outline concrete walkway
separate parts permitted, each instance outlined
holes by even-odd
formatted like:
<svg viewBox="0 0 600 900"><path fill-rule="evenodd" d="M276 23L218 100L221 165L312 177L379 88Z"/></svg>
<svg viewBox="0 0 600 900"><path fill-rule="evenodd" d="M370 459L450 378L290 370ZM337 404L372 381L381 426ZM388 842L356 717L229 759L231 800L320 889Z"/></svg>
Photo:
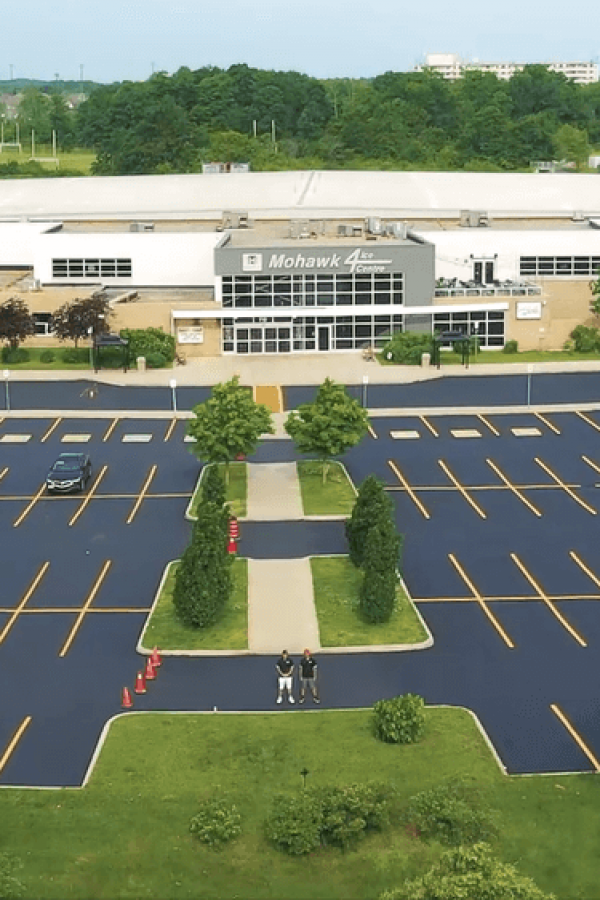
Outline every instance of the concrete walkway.
<svg viewBox="0 0 600 900"><path fill-rule="evenodd" d="M313 587L309 559L262 560L252 559L248 563L249 650L254 653L279 654L286 648L291 655L301 653L305 647L316 651L319 647L319 632L314 603Z"/></svg>
<svg viewBox="0 0 600 900"><path fill-rule="evenodd" d="M296 464L292 463L247 463L247 519L255 521L296 520L303 518L303 510Z"/></svg>

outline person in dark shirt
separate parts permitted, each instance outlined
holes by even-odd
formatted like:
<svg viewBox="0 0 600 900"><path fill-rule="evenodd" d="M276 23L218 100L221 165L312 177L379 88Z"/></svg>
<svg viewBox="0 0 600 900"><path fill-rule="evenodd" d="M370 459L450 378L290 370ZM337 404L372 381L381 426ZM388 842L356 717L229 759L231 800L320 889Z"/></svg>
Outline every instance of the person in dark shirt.
<svg viewBox="0 0 600 900"><path fill-rule="evenodd" d="M276 666L278 677L278 687L277 704L282 703L284 690L287 691L288 701L291 704L296 703L292 694L292 683L294 667L293 661L289 656L287 650L283 650L281 656L278 660Z"/></svg>
<svg viewBox="0 0 600 900"><path fill-rule="evenodd" d="M320 700L317 693L316 683L317 675L317 664L309 649L305 649L303 657L300 662L300 687L299 704L305 703L305 698L307 686L309 687L315 703L319 704Z"/></svg>

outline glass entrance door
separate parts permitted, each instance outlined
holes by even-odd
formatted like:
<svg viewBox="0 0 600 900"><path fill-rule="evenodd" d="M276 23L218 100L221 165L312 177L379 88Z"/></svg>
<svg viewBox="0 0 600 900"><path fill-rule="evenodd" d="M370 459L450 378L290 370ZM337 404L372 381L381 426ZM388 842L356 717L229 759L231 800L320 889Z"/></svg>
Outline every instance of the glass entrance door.
<svg viewBox="0 0 600 900"><path fill-rule="evenodd" d="M330 347L331 339L331 325L324 325L318 324L318 351L329 351Z"/></svg>

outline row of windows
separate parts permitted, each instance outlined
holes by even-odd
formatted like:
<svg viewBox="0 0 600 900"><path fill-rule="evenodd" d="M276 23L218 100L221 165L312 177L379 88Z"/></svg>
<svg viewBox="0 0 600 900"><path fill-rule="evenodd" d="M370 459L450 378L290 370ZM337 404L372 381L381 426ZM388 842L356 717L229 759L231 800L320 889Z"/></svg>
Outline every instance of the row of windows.
<svg viewBox="0 0 600 900"><path fill-rule="evenodd" d="M500 311L471 311L458 312L436 313L433 317L433 326L435 331L463 331L469 334L478 336L480 347L485 348L500 347L504 346L504 313Z"/></svg>
<svg viewBox="0 0 600 900"><path fill-rule="evenodd" d="M52 259L52 277L59 279L74 279L91 278L95 279L121 277L132 277L132 260L128 259Z"/></svg>
<svg viewBox="0 0 600 900"><path fill-rule="evenodd" d="M399 273L389 274L350 275L327 275L319 274L240 276L224 276L222 280L222 302L224 307L245 308L283 306L334 306L364 304L403 304L403 275Z"/></svg>
<svg viewBox="0 0 600 900"><path fill-rule="evenodd" d="M600 256L521 256L520 261L520 275L555 276L587 276L596 274L600 268Z"/></svg>
<svg viewBox="0 0 600 900"><path fill-rule="evenodd" d="M375 342L381 343L395 331L403 330L403 317L399 315L388 316L367 316L309 317L264 321L256 319L252 321L225 319L223 330L223 352L228 353L281 353L293 351L338 350L356 349Z"/></svg>

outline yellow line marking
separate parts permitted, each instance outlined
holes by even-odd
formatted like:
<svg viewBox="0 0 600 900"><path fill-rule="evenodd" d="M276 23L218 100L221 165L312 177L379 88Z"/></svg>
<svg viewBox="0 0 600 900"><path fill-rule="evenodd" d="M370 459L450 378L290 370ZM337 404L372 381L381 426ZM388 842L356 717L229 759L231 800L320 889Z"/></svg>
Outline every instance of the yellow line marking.
<svg viewBox="0 0 600 900"><path fill-rule="evenodd" d="M283 412L284 410L284 406L283 391L281 385L277 385L276 387L278 392L279 412Z"/></svg>
<svg viewBox="0 0 600 900"><path fill-rule="evenodd" d="M541 517L542 515L541 511L525 497L517 487L511 483L505 475L491 459L486 458L486 462L503 482L505 486L521 500L536 516Z"/></svg>
<svg viewBox="0 0 600 900"><path fill-rule="evenodd" d="M151 468L140 493L133 507L133 508L126 521L127 525L131 524L148 491L149 486L157 471L157 466L155 463Z"/></svg>
<svg viewBox="0 0 600 900"><path fill-rule="evenodd" d="M9 619L4 626L0 634L0 644L3 642L30 598L38 586L50 566L50 562L46 561L40 568L37 574L30 585L19 604L13 611Z"/></svg>
<svg viewBox="0 0 600 900"><path fill-rule="evenodd" d="M26 716L23 720L13 736L0 760L0 773L3 771L19 741L32 720L32 716Z"/></svg>
<svg viewBox="0 0 600 900"><path fill-rule="evenodd" d="M600 764L595 756L580 736L564 714L556 704L551 704L550 708L557 717L586 756L595 768L596 772L600 772Z"/></svg>
<svg viewBox="0 0 600 900"><path fill-rule="evenodd" d="M512 596L504 595L500 596L490 595L483 598L487 602L539 602L541 598L537 595L516 595ZM600 598L600 594L575 594L573 595L547 595L549 600L554 602L571 601L592 601L597 602ZM451 603L456 602L460 603L469 602L474 602L474 597L434 597L418 598L412 597L414 603Z"/></svg>
<svg viewBox="0 0 600 900"><path fill-rule="evenodd" d="M42 614L68 614L72 615L80 611L81 607L37 607L25 609L21 611L21 615ZM99 613L147 613L152 611L152 607L148 608L126 608L100 607L86 610L88 615ZM0 608L0 613L10 613L14 610Z"/></svg>
<svg viewBox="0 0 600 900"><path fill-rule="evenodd" d="M59 657L63 658L68 651L87 612L89 607L97 594L104 579L111 565L111 560L106 560L83 606L80 610L76 620L59 653Z"/></svg>
<svg viewBox="0 0 600 900"><path fill-rule="evenodd" d="M433 425L429 421L425 416L420 416L419 418L434 437L439 438L439 433Z"/></svg>
<svg viewBox="0 0 600 900"><path fill-rule="evenodd" d="M369 423L368 428L368 432L370 436L374 439L378 439L378 435L377 434L371 425Z"/></svg>
<svg viewBox="0 0 600 900"><path fill-rule="evenodd" d="M552 423L548 418L543 415L539 413L535 413L535 416L544 424L557 435L561 435L561 430Z"/></svg>
<svg viewBox="0 0 600 900"><path fill-rule="evenodd" d="M578 411L576 411L576 415L592 427L598 431L600 431L600 426L586 414Z"/></svg>
<svg viewBox="0 0 600 900"><path fill-rule="evenodd" d="M67 526L72 527L81 515L94 496L96 490L100 482L104 476L109 466L104 465L100 471L94 483L86 496L83 500L79 507L70 520Z"/></svg>
<svg viewBox="0 0 600 900"><path fill-rule="evenodd" d="M493 626L498 632L509 648L514 649L515 645L495 616L487 606L482 596L476 588L464 569L453 554L449 552L448 557L450 561L473 594L475 599Z"/></svg>
<svg viewBox="0 0 600 900"><path fill-rule="evenodd" d="M600 578L597 577L581 559L576 552L571 550L569 551L569 555L573 560L580 568L593 582L596 586L600 587Z"/></svg>
<svg viewBox="0 0 600 900"><path fill-rule="evenodd" d="M388 460L388 464L406 491L425 518L430 519L431 518L430 514L426 508L416 495L413 489L409 485L398 467L393 460Z"/></svg>
<svg viewBox="0 0 600 900"><path fill-rule="evenodd" d="M107 442L110 438L120 420L117 416L111 423L105 433L102 439L103 442Z"/></svg>
<svg viewBox="0 0 600 900"><path fill-rule="evenodd" d="M439 459L438 462L441 468L466 500L478 514L481 518L486 519L487 515L477 503L469 494L465 488L461 485L443 460Z"/></svg>
<svg viewBox="0 0 600 900"><path fill-rule="evenodd" d="M539 594L540 598L547 606L553 614L563 626L582 647L587 647L587 642L581 637L577 631L560 612L555 606L515 553L510 553L510 557L529 583Z"/></svg>
<svg viewBox="0 0 600 900"><path fill-rule="evenodd" d="M584 462L589 465L592 469L598 473L600 473L600 466L596 463L591 460L587 457L587 456L583 455L581 457Z"/></svg>
<svg viewBox="0 0 600 900"><path fill-rule="evenodd" d="M42 443L46 441L56 429L63 420L63 418L59 416L47 430L41 438L40 440Z"/></svg>
<svg viewBox="0 0 600 900"><path fill-rule="evenodd" d="M557 484L565 490L567 494L592 515L597 515L597 510L592 507L576 495L572 489L565 483L541 460L536 456L534 460Z"/></svg>
<svg viewBox="0 0 600 900"><path fill-rule="evenodd" d="M170 423L165 434L164 441L165 442L169 441L175 428L177 424L177 419L173 418Z"/></svg>
<svg viewBox="0 0 600 900"><path fill-rule="evenodd" d="M0 473L0 481L4 478L9 471L9 467L5 467Z"/></svg>
<svg viewBox="0 0 600 900"><path fill-rule="evenodd" d="M15 528L19 526L31 510L38 501L44 492L46 486L44 482L38 491L32 499L25 509L13 524Z"/></svg>
<svg viewBox="0 0 600 900"><path fill-rule="evenodd" d="M484 415L478 414L477 418L485 425L486 425L491 432L496 436L500 436L500 432Z"/></svg>

